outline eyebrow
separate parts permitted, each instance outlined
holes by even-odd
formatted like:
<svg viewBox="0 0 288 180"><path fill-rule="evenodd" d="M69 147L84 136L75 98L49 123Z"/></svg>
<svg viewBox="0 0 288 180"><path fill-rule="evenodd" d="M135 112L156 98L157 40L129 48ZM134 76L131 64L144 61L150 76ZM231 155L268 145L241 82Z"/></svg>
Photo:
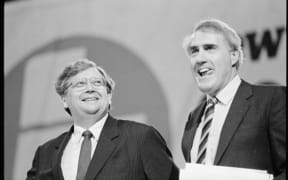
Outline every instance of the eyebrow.
<svg viewBox="0 0 288 180"><path fill-rule="evenodd" d="M190 50L193 50L198 49L198 46L188 46L189 51Z"/></svg>
<svg viewBox="0 0 288 180"><path fill-rule="evenodd" d="M75 81L83 80L87 80L88 78L88 80L93 79L105 79L103 77L99 76L100 77L94 76L90 77L84 77L75 79Z"/></svg>
<svg viewBox="0 0 288 180"><path fill-rule="evenodd" d="M217 47L219 45L215 44L210 43L202 45L206 48L207 47Z"/></svg>
<svg viewBox="0 0 288 180"><path fill-rule="evenodd" d="M205 43L207 44L197 45L192 45L187 47L191 50L194 49L195 49L202 46L203 47L214 47L219 46L217 44L213 43Z"/></svg>

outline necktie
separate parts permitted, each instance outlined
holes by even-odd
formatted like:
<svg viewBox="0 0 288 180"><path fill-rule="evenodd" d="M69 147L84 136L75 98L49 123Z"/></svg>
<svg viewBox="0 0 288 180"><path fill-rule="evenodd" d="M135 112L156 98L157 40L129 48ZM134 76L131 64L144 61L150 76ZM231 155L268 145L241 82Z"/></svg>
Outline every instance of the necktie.
<svg viewBox="0 0 288 180"><path fill-rule="evenodd" d="M215 98L210 98L212 99L208 99L207 104L205 110L203 114L204 115L204 119L201 134L200 143L198 149L197 159L196 163L204 164L205 162L206 153L207 149L207 142L209 134L209 129L211 125L213 119L214 107L217 102L217 99Z"/></svg>
<svg viewBox="0 0 288 180"><path fill-rule="evenodd" d="M88 167L90 162L91 156L91 139L90 139L93 135L89 130L85 130L87 131L83 132L82 136L84 136L84 139L82 143L79 158L77 173L77 176L76 180L84 180L86 173Z"/></svg>

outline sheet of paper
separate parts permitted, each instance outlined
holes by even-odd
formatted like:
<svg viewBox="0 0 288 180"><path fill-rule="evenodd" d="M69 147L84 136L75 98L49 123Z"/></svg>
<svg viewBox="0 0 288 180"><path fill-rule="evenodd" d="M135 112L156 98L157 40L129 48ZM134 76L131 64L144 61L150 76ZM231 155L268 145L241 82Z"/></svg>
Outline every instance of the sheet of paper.
<svg viewBox="0 0 288 180"><path fill-rule="evenodd" d="M180 180L272 180L273 176L265 171L263 170L251 169L245 168L241 168L222 166L206 165L191 163L186 163L184 169L180 170Z"/></svg>

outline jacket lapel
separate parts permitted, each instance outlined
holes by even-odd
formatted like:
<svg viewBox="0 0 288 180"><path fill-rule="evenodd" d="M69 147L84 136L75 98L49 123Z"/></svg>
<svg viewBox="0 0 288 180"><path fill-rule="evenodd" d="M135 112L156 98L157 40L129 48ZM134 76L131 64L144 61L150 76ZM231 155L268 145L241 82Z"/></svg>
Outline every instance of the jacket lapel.
<svg viewBox="0 0 288 180"><path fill-rule="evenodd" d="M203 101L198 107L195 111L194 113L190 113L187 124L185 128L183 141L182 145L184 146L182 147L185 158L187 162L191 162L191 158L190 153L193 143L194 138L196 131L197 128L201 120L202 115L205 107L206 101Z"/></svg>
<svg viewBox="0 0 288 180"><path fill-rule="evenodd" d="M214 162L214 164L219 164L224 153L232 139L238 128L241 122L244 118L250 105L249 97L253 96L252 95L252 91L251 86L247 83L243 81L242 81L239 88L236 93L224 123L220 137L219 143L217 151Z"/></svg>
<svg viewBox="0 0 288 180"><path fill-rule="evenodd" d="M64 137L59 139L58 143L56 143L55 148L55 152L53 153L52 160L52 171L54 179L64 180L64 179L61 167L61 160L63 153L64 150L72 134L74 129L73 126L72 126L69 131L69 132L63 135Z"/></svg>
<svg viewBox="0 0 288 180"><path fill-rule="evenodd" d="M117 146L119 142L117 136L118 138L119 132L118 134L117 120L116 120L109 115L106 121L99 138L98 143L91 161L86 174L85 180L93 180L100 171L105 164L105 163L108 159Z"/></svg>

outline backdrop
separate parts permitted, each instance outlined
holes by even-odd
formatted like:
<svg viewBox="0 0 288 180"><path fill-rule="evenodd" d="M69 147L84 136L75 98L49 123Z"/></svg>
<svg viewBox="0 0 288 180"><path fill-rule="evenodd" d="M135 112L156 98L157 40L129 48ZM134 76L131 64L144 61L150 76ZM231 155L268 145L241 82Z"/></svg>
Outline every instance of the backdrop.
<svg viewBox="0 0 288 180"><path fill-rule="evenodd" d="M173 155L174 160L181 169L184 165L184 160L181 149L181 140L188 113L195 108L203 96L198 90L190 72L189 61L182 47L182 39L191 32L193 25L201 19L212 17L221 19L236 29L244 41L245 62L240 72L242 78L252 83L261 83L286 85L286 0L217 0L147 0L143 1L127 0L84 0L80 1L72 0L29 0L5 3L4 50L5 95L4 120L5 146L4 150L5 160L5 179L22 180L31 166L33 157L37 146L58 135L69 128L72 122L64 110L61 102L54 89L54 83L57 76L66 64L79 58L86 57L103 66L116 82L116 87L113 97L113 108L111 114L119 118L123 118L145 123L152 125L158 129L165 139Z"/></svg>

